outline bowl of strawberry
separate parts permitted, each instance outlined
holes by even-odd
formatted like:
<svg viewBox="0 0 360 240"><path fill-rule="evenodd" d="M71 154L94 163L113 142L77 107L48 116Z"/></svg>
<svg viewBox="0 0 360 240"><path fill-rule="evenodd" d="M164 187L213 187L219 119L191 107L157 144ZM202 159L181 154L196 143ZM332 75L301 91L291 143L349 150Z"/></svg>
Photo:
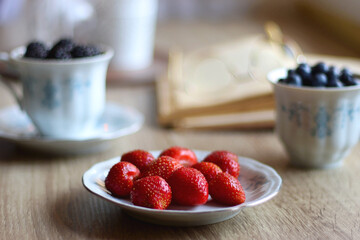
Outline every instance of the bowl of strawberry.
<svg viewBox="0 0 360 240"><path fill-rule="evenodd" d="M169 225L202 225L214 223L226 220L238 214L242 208L257 205L275 196L281 185L281 178L273 169L254 160L238 156L231 152L222 150L218 151L205 151L193 150L183 147L176 146L160 151L135 150L124 153L122 156L96 164L83 175L83 184L90 192L120 206L130 215L136 218L153 223Z"/></svg>
<svg viewBox="0 0 360 240"><path fill-rule="evenodd" d="M292 164L300 167L311 168L331 168L341 166L343 161L357 143L360 137L360 83L357 75L352 73L348 68L338 68L327 64L323 62L320 62L311 66L305 63L299 64L295 69L275 69L268 74L268 79L273 85L276 104L276 131L288 154Z"/></svg>

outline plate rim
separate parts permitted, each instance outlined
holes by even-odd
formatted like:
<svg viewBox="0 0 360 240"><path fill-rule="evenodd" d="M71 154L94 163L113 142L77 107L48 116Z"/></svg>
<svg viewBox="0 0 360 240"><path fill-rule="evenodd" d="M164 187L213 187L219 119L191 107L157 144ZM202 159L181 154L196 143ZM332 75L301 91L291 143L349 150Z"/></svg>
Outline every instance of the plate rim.
<svg viewBox="0 0 360 240"><path fill-rule="evenodd" d="M111 101L106 101L105 108L110 106L124 109L138 120L132 124L124 130L124 128L111 132L106 133L101 136L97 136L93 137L78 139L64 139L58 138L60 139L42 137L38 135L34 137L26 136L22 136L11 134L6 133L0 130L0 139L8 140L16 142L24 142L22 143L30 142L34 144L59 143L88 143L109 140L115 139L124 136L129 135L136 132L140 130L143 125L145 120L144 116L141 112L134 108L121 104ZM17 105L11 105L0 109L0 113L12 109L16 109L21 111Z"/></svg>
<svg viewBox="0 0 360 240"><path fill-rule="evenodd" d="M269 200L277 195L281 188L282 184L282 179L280 175L270 166L248 157L238 155L238 162L241 159L245 160L253 166L257 166L257 169L266 169L267 173L272 173L266 176L272 176L275 184L275 187L272 192L268 193L256 200L251 202L245 202L245 203L233 206L225 206L219 209L191 212L191 210L174 210L168 209L162 210L149 208L121 203L115 201L110 198L107 198L97 193L90 188L85 182L85 177L88 175L98 167L103 165L117 160L120 161L121 156L114 157L110 159L99 162L94 164L89 168L85 171L82 177L82 184L88 191L96 196L106 200L117 205L126 210L141 212L143 214L148 214L155 213L153 214L172 215L204 214L239 211L244 208L249 207L253 207L257 205L261 204ZM208 154L213 151L204 150L192 149L196 153L203 153ZM156 157L162 150L151 150L147 152L151 153Z"/></svg>

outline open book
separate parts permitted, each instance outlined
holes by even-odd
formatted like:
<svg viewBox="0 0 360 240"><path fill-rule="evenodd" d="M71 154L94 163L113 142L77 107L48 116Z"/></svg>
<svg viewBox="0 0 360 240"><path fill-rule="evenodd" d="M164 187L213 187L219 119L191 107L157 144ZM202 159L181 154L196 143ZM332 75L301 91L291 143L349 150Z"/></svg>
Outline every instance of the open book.
<svg viewBox="0 0 360 240"><path fill-rule="evenodd" d="M272 127L274 123L274 101L270 84L265 79L253 80L248 73L249 59L254 43L259 38L257 36L203 49L180 56L179 53L174 52L170 54L169 59L168 74L157 79L158 120L161 125L182 128L247 128L260 127L265 128Z"/></svg>
<svg viewBox="0 0 360 240"><path fill-rule="evenodd" d="M257 37L246 38L184 54L174 52L170 54L169 59L168 73L158 78L156 83L158 115L158 121L160 125L177 128L199 128L203 129L230 128L246 129L259 128L270 128L274 126L275 118L275 104L272 91L272 87L266 79L267 70L276 68L276 64L267 66L262 63L259 68L254 70L253 74L259 71L265 72L254 77L250 77L249 70L249 62L254 60L251 55L259 42ZM310 64L321 61L340 67L348 67L354 71L360 68L360 64L356 59L318 55L307 55L307 59ZM264 58L264 53L259 57ZM268 59L274 59L267 55Z"/></svg>

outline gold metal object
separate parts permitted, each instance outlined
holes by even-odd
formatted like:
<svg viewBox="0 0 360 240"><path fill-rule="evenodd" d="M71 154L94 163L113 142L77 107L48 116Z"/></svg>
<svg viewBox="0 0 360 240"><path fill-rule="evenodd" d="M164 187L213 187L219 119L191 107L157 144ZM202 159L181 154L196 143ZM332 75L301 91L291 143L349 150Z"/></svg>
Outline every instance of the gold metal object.
<svg viewBox="0 0 360 240"><path fill-rule="evenodd" d="M187 71L185 76L184 70L184 55L182 51L177 48L171 49L169 53L168 79L171 79L171 84L173 89L181 89L189 95L198 95L202 97L208 95L231 89L234 84L238 85L253 80L261 82L266 82L266 78L267 72L276 67L293 67L300 63L307 62L300 45L295 41L284 34L277 23L270 21L264 24L265 36L260 36L257 41L254 48L250 52L248 63L247 70L239 74L234 67L212 52L201 55L200 61L194 61L190 75ZM227 74L219 78L217 83L206 78L207 82L202 79L195 79L195 75L206 65L213 66L210 70L217 68L226 70ZM271 52L271 54L266 55L266 51ZM223 80L230 78L230 80Z"/></svg>
<svg viewBox="0 0 360 240"><path fill-rule="evenodd" d="M274 22L270 21L265 23L264 27L266 35L269 41L281 45L284 50L285 54L290 54L296 61L298 64L301 63L306 62L306 59L300 46L296 41L283 35L283 34L278 24Z"/></svg>

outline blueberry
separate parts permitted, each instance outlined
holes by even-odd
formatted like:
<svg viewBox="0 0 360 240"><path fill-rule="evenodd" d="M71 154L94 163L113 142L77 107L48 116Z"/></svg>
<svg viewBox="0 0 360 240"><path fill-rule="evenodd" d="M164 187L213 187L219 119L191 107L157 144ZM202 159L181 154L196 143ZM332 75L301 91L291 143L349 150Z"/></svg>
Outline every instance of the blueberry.
<svg viewBox="0 0 360 240"><path fill-rule="evenodd" d="M352 79L350 75L340 75L339 80L340 78L340 81L344 83L350 81L352 80L350 79Z"/></svg>
<svg viewBox="0 0 360 240"><path fill-rule="evenodd" d="M302 79L302 82L303 86L312 86L311 75L311 68L308 64L304 63L302 63L295 69L296 73L300 75Z"/></svg>
<svg viewBox="0 0 360 240"><path fill-rule="evenodd" d="M352 72L347 68L343 68L341 71L340 75L352 76Z"/></svg>
<svg viewBox="0 0 360 240"><path fill-rule="evenodd" d="M360 85L360 82L358 80L354 79L353 80L353 85Z"/></svg>
<svg viewBox="0 0 360 240"><path fill-rule="evenodd" d="M329 87L342 87L343 85L343 84L338 78L332 77L333 78L328 78L328 81L326 86Z"/></svg>
<svg viewBox="0 0 360 240"><path fill-rule="evenodd" d="M285 79L285 83L287 83L289 85L300 86L302 85L302 81L301 77L297 74L296 75L295 73L290 75Z"/></svg>
<svg viewBox="0 0 360 240"><path fill-rule="evenodd" d="M299 74L303 73L307 74L311 74L311 68L308 64L304 63L300 63L302 64L299 64L296 70L297 73Z"/></svg>
<svg viewBox="0 0 360 240"><path fill-rule="evenodd" d="M314 75L313 74L312 82L312 86L317 87L322 87L326 86L327 82L327 77L325 73L318 73Z"/></svg>
<svg viewBox="0 0 360 240"><path fill-rule="evenodd" d="M327 73L329 68L325 63L321 62L318 63L312 67L312 74L314 75L318 73Z"/></svg>
<svg viewBox="0 0 360 240"><path fill-rule="evenodd" d="M326 74L328 78L329 79L338 78L339 76L339 71L336 67L332 66L330 67L329 68Z"/></svg>
<svg viewBox="0 0 360 240"><path fill-rule="evenodd" d="M285 79L280 79L279 78L278 83L285 84Z"/></svg>
<svg viewBox="0 0 360 240"><path fill-rule="evenodd" d="M312 76L311 75L309 76L304 78L303 76L302 81L303 86L313 86L312 83Z"/></svg>
<svg viewBox="0 0 360 240"><path fill-rule="evenodd" d="M342 83L346 86L350 86L357 85L357 83L354 79L351 72L346 68L344 68L341 72L339 78Z"/></svg>
<svg viewBox="0 0 360 240"><path fill-rule="evenodd" d="M288 76L295 74L296 74L295 70L291 69L289 69L287 73Z"/></svg>
<svg viewBox="0 0 360 240"><path fill-rule="evenodd" d="M346 83L346 86L354 86L360 84L358 82L353 79L353 80Z"/></svg>
<svg viewBox="0 0 360 240"><path fill-rule="evenodd" d="M282 84L285 84L297 86L320 87L338 88L340 87L349 86L360 85L360 79L355 79L353 75L349 69L343 68L339 73L339 69L334 66L329 66L323 62L319 62L311 67L308 64L304 63L299 64L296 69L289 69L287 73L287 79L280 79L278 82Z"/></svg>
<svg viewBox="0 0 360 240"><path fill-rule="evenodd" d="M342 81L342 83L346 86L351 86L358 85L358 83L355 79L351 78L347 79L346 81Z"/></svg>
<svg viewBox="0 0 360 240"><path fill-rule="evenodd" d="M304 63L302 63L295 69L296 73L300 75L303 79L309 79L311 76L311 70L310 66Z"/></svg>
<svg viewBox="0 0 360 240"><path fill-rule="evenodd" d="M308 69L310 71L311 70L310 66L306 63L300 63L298 66L298 68Z"/></svg>

